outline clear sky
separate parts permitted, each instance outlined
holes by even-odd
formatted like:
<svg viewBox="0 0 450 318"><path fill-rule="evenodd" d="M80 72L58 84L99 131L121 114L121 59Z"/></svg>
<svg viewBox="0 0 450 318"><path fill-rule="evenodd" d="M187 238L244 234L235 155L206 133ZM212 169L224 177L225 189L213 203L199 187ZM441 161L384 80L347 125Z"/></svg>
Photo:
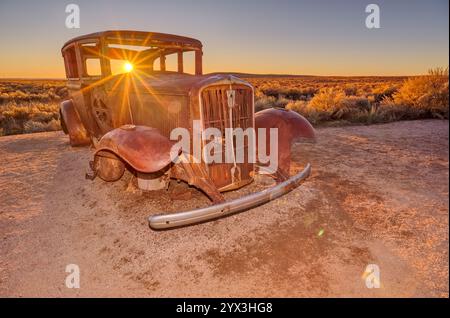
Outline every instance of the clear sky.
<svg viewBox="0 0 450 318"><path fill-rule="evenodd" d="M204 72L228 71L258 73L333 75L411 75L424 73L430 68L438 66L448 67L449 51L449 0L340 0L171 0L108 0L68 0L0 0L0 77L37 77L45 78L64 77L64 68L60 50L64 43L75 36L110 29L132 29L176 34L193 37L202 41L204 46ZM381 12L381 29L367 29L365 25L365 6L371 3L379 4ZM70 3L78 4L81 12L81 29L67 29L65 25L65 6Z"/></svg>

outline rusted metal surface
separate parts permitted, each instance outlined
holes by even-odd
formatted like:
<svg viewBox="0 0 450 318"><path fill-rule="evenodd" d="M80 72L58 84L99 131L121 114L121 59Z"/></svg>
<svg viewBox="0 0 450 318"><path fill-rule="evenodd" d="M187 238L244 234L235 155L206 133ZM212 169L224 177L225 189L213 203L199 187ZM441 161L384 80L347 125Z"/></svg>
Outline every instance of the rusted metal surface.
<svg viewBox="0 0 450 318"><path fill-rule="evenodd" d="M201 118L204 129L211 128L218 128L222 133L221 140L216 142L221 142L221 151L222 163L212 163L208 165L208 172L210 177L216 186L223 190L231 190L242 186L251 182L254 165L248 159L248 153L249 143L247 138L244 139L243 145L237 145L243 148L243 152L245 155L243 163L235 163L239 173L232 174L233 163L225 163L225 141L226 137L225 130L227 128L233 129L240 128L244 130L253 127L253 93L251 88L246 85L239 84L227 85L209 85L201 91ZM227 102L227 91L235 91L235 100L234 107L230 108Z"/></svg>
<svg viewBox="0 0 450 318"><path fill-rule="evenodd" d="M194 52L195 56L195 75L202 75L202 43L198 40L186 37L162 33L135 31L123 30L99 32L85 35L73 39L65 43L61 50L63 56L66 62L66 70L68 78L85 77L89 77L84 67L80 67L83 61L87 58L100 58L102 73L100 77L111 76L111 70L110 59L122 59L134 62L138 68L148 68L148 71L153 71L153 62L158 59L160 60L160 67L161 71L165 71L165 66L166 56L172 54L181 52ZM143 50L133 50L122 46L141 46L147 48ZM76 61L78 65L75 72L70 71L70 64ZM115 45L120 45L122 48L109 47L110 44ZM75 54L71 54L73 49L75 49Z"/></svg>
<svg viewBox="0 0 450 318"><path fill-rule="evenodd" d="M156 172L164 168L171 163L171 150L174 143L164 136L155 128L143 126L128 125L124 125L105 134L98 143L96 147L96 155L100 156L103 152L108 151L113 153L130 165L134 169L140 172L149 173Z"/></svg>
<svg viewBox="0 0 450 318"><path fill-rule="evenodd" d="M123 175L125 171L125 165L123 161L119 157L113 153L109 151L103 150L99 150L96 154L92 163L91 169L95 172L94 176L99 176L103 181L111 182L119 180Z"/></svg>
<svg viewBox="0 0 450 318"><path fill-rule="evenodd" d="M62 127L69 134L71 145L88 145L92 142L96 150L91 165L93 173L86 176L91 179L97 176L106 181L117 181L128 168L138 179L141 189L146 190L158 189L167 185L170 178L183 181L203 191L214 204L221 204L225 201L221 192L237 189L252 182L255 173L263 171L261 164L250 160L251 146L246 135L241 145L236 141L231 142L232 162L225 160L226 138L234 141L233 129L278 128L278 170L272 175L279 183L289 179L291 143L300 138L315 139L314 130L307 120L294 112L275 109L267 110L254 114L254 89L248 82L227 74L202 75L202 45L200 41L190 38L168 34L136 31L107 31L86 35L68 41L62 48L68 82L70 100L61 104ZM206 162L204 157L196 158L193 154L194 121L199 124L202 133L209 128L217 128L221 136L214 136L214 142L219 143L221 162ZM225 205L228 213L252 206L289 190L299 177L297 177L282 186L266 193ZM172 149L175 142L170 140L171 132L176 128L185 128L190 134L190 152ZM133 72L113 75L112 60L131 61L135 67ZM194 52L194 74L185 73L184 52ZM88 59L98 60L100 67L100 74L89 74L87 64ZM174 71L167 71L166 57L172 54L178 64ZM210 140L201 140L202 152ZM239 149L243 154L242 162L237 155ZM214 218L217 212L215 207L208 211L216 211L211 214ZM308 173L304 172L300 179L306 177Z"/></svg>
<svg viewBox="0 0 450 318"><path fill-rule="evenodd" d="M266 135L266 152L269 153L270 145L270 128L278 128L278 169L274 176L276 180L280 182L288 179L290 174L291 148L292 142L300 140L314 142L316 138L314 129L310 123L304 117L293 111L282 109L266 109L255 114L255 129L265 128L264 132ZM257 135L257 140L262 136Z"/></svg>
<svg viewBox="0 0 450 318"><path fill-rule="evenodd" d="M61 118L64 124L62 126L66 128L65 131L69 135L69 139L71 146L81 146L90 145L91 141L87 132L72 102L70 101L65 101L61 103L60 110Z"/></svg>
<svg viewBox="0 0 450 318"><path fill-rule="evenodd" d="M193 186L203 191L208 197L212 202L217 203L223 202L224 198L209 176L206 170L206 167L204 163L192 163L193 161L190 156L182 153L180 159L177 164L173 165L169 173L171 178L184 181Z"/></svg>
<svg viewBox="0 0 450 318"><path fill-rule="evenodd" d="M279 184L271 188L252 194L226 202L194 210L183 212L161 215L154 215L149 217L149 226L153 229L166 229L199 223L215 219L252 208L253 207L261 205L277 198L291 191L300 185L302 181L310 175L311 169L310 163L308 164L303 171Z"/></svg>
<svg viewBox="0 0 450 318"><path fill-rule="evenodd" d="M199 40L187 37L170 34L151 32L128 30L110 30L106 31L98 32L85 35L74 38L68 41L63 45L63 49L71 44L85 40L93 39L106 38L112 41L119 42L127 45L131 45L139 43L145 43L146 45L157 44L161 44L166 47L173 47L184 46L202 49L202 44Z"/></svg>

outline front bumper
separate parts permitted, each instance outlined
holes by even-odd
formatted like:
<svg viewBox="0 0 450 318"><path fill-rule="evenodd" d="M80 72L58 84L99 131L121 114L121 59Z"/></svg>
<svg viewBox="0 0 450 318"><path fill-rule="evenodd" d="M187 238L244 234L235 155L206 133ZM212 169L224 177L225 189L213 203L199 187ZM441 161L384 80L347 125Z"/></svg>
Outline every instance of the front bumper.
<svg viewBox="0 0 450 318"><path fill-rule="evenodd" d="M210 206L189 211L175 213L163 215L155 215L149 217L149 227L156 230L185 226L203 222L218 218L242 211L261 205L277 198L291 191L300 185L300 183L310 175L311 171L311 165L307 164L304 170L285 181L271 188L226 202Z"/></svg>

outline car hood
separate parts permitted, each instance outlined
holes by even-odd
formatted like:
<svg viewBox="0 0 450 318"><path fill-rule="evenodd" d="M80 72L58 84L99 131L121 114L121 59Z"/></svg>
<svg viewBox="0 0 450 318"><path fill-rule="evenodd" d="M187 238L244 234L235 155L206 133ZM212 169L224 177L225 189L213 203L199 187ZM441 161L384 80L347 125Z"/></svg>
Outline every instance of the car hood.
<svg viewBox="0 0 450 318"><path fill-rule="evenodd" d="M164 72L164 73L155 72L151 74L123 74L115 76L113 82L117 82L115 80L121 80L129 81L132 83L131 87L148 92L152 94L185 95L195 94L203 87L216 84L241 84L252 87L249 83L235 76L228 74L216 74L194 75Z"/></svg>

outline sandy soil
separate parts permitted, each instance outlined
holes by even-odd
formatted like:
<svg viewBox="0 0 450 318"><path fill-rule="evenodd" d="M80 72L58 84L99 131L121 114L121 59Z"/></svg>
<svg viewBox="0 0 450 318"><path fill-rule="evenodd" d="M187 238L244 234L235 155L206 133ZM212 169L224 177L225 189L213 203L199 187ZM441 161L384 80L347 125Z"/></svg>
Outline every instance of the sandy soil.
<svg viewBox="0 0 450 318"><path fill-rule="evenodd" d="M313 166L313 174L302 186L280 199L253 210L209 223L168 231L151 231L147 225L147 216L162 211L175 211L209 204L201 193L182 184L173 186L169 192L143 193L128 186L130 175L113 184L96 180L92 182L84 179L90 157L90 149L70 149L66 136L59 132L5 137L0 138L0 296L196 296L379 297L449 297L448 256L449 244L448 121L431 120L404 122L382 125L318 129L319 141L316 145L295 145L294 152L298 164L292 170L299 170L308 160ZM368 264L377 264L381 272L381 289L366 289L363 273ZM66 264L78 264L81 271L81 289L65 288ZM269 186L268 179L261 179L243 190L227 194L229 198Z"/></svg>

